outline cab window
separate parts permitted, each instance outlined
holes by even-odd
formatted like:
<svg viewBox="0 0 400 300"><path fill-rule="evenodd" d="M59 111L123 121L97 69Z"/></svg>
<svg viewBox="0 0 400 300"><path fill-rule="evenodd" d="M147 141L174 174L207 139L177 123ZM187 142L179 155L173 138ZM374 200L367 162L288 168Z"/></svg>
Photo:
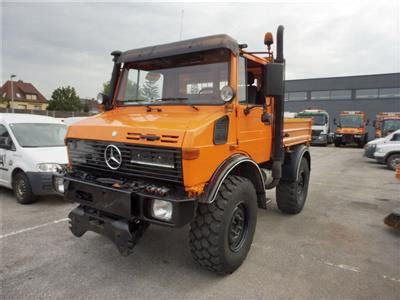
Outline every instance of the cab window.
<svg viewBox="0 0 400 300"><path fill-rule="evenodd" d="M1 124L0 125L0 148L5 149L11 150L15 150L15 148L13 144L10 136L5 126Z"/></svg>

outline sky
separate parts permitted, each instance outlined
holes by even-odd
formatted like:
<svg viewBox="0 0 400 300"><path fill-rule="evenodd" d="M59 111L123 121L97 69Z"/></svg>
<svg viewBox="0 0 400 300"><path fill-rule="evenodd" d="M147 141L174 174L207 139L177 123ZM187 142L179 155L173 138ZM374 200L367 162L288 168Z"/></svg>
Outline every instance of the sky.
<svg viewBox="0 0 400 300"><path fill-rule="evenodd" d="M249 44L248 50L264 51L263 39L265 31L275 32L279 24L285 25L286 79L295 79L400 72L400 1L311 1L270 1L263 3L220 3L216 2L186 3L127 2L123 3L65 2L61 3L37 2L1 2L1 84L14 73L17 79L33 83L48 99L55 88L69 85L75 87L80 98L94 98L102 89L102 83L110 79L112 67L111 50L126 50L186 39L221 33L229 34L239 42Z"/></svg>

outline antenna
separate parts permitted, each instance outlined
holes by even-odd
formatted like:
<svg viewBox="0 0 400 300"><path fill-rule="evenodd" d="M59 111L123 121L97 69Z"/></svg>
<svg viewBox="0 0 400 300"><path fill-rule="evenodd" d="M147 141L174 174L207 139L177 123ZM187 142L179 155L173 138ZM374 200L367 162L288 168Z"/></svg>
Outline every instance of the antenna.
<svg viewBox="0 0 400 300"><path fill-rule="evenodd" d="M182 40L183 27L184 11L182 8L181 13L180 28L179 40Z"/></svg>

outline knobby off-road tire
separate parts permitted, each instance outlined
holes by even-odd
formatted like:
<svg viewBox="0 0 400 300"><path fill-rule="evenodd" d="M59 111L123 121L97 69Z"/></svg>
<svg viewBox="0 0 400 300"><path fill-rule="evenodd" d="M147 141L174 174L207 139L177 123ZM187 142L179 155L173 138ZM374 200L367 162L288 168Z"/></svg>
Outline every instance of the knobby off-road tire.
<svg viewBox="0 0 400 300"><path fill-rule="evenodd" d="M299 169L297 173L297 179L294 181L289 181L281 180L276 188L276 198L278 207L283 213L292 214L297 214L301 212L304 206L307 196L310 172L307 160L303 157L300 163Z"/></svg>
<svg viewBox="0 0 400 300"><path fill-rule="evenodd" d="M13 179L13 191L17 201L21 204L30 204L36 201L38 197L34 195L32 191L30 183L28 178L23 172L19 172L21 173L16 174Z"/></svg>
<svg viewBox="0 0 400 300"><path fill-rule="evenodd" d="M257 198L256 191L251 181L243 177L230 175L223 182L214 202L210 204L199 204L195 220L191 223L190 238L190 247L194 260L200 265L212 271L222 275L234 272L242 263L246 257L251 246L255 230L257 214Z"/></svg>

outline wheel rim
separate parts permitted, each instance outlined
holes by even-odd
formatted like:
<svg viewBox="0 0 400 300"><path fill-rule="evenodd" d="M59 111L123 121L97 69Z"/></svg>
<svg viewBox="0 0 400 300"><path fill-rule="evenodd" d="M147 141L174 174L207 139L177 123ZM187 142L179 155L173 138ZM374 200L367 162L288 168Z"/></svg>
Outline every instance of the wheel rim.
<svg viewBox="0 0 400 300"><path fill-rule="evenodd" d="M304 190L306 182L305 183L306 179L304 171L301 171L301 173L299 175L298 185L297 190L298 198L302 200Z"/></svg>
<svg viewBox="0 0 400 300"><path fill-rule="evenodd" d="M16 182L16 191L17 197L22 198L23 198L26 192L27 188L26 182L23 180L21 179Z"/></svg>
<svg viewBox="0 0 400 300"><path fill-rule="evenodd" d="M396 169L396 167L399 163L400 165L400 156L398 159L397 157L395 158L391 161L392 168L395 169Z"/></svg>
<svg viewBox="0 0 400 300"><path fill-rule="evenodd" d="M234 252L237 252L242 246L245 240L246 234L247 234L248 224L245 207L242 202L235 207L234 211L233 211L228 234L229 234L228 239L229 248Z"/></svg>

